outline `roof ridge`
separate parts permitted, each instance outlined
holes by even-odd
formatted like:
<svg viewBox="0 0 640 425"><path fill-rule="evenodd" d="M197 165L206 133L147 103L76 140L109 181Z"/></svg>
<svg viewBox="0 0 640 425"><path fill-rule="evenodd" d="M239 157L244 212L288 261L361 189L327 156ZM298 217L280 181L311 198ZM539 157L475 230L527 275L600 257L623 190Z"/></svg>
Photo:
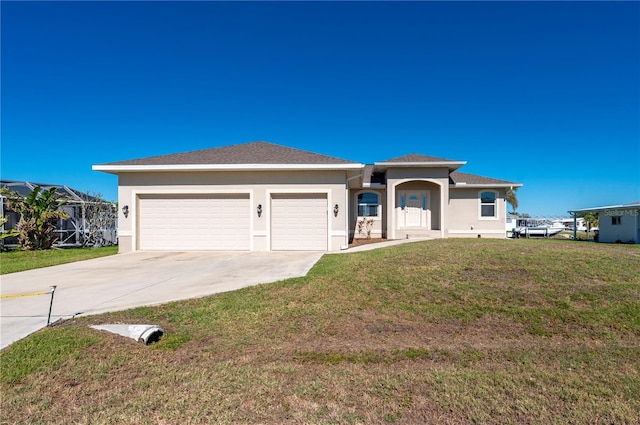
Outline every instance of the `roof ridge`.
<svg viewBox="0 0 640 425"><path fill-rule="evenodd" d="M200 149L170 154L166 154L109 163L103 165L215 165L284 164L359 164L359 163L341 158L330 156L307 150L300 149L260 140L251 142Z"/></svg>

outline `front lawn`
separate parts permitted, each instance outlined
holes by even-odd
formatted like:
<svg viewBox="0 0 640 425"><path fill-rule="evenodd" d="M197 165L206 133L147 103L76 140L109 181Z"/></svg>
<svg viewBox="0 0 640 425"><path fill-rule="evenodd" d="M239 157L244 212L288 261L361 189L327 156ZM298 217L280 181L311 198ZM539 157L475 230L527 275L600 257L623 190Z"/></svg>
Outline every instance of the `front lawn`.
<svg viewBox="0 0 640 425"><path fill-rule="evenodd" d="M43 330L0 352L3 423L152 424L163 423L278 424L284 423L343 424L388 423L563 423L639 423L640 404L640 247L553 240L526 240L450 239L428 241L345 255L325 255L306 277L258 286L204 298L77 319ZM130 339L89 329L89 323L150 323L162 326L168 334L158 343L147 347Z"/></svg>
<svg viewBox="0 0 640 425"><path fill-rule="evenodd" d="M110 247L92 248L79 248L55 249L36 251L23 251L19 250L4 252L0 252L0 274L5 274L45 267L106 256L115 254L119 251L117 246L108 246Z"/></svg>

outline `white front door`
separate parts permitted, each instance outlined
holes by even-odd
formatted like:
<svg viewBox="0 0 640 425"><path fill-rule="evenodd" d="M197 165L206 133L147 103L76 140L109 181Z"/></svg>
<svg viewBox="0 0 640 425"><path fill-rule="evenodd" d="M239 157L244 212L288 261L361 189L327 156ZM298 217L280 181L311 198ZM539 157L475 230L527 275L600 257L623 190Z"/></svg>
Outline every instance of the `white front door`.
<svg viewBox="0 0 640 425"><path fill-rule="evenodd" d="M422 227L422 222L421 218L422 214L422 206L420 201L420 197L418 193L408 192L406 197L405 216L405 227Z"/></svg>
<svg viewBox="0 0 640 425"><path fill-rule="evenodd" d="M404 191L399 191L401 207L400 213L401 215L399 222L401 226L406 228L415 227L419 227L428 228L428 205L429 199L427 191L418 191L406 190Z"/></svg>

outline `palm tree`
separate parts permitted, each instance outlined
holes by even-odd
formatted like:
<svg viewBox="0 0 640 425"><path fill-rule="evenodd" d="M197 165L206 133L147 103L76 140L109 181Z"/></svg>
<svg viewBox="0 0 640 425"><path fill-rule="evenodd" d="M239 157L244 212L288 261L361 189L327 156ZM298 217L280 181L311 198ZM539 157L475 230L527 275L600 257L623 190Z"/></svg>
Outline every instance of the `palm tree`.
<svg viewBox="0 0 640 425"><path fill-rule="evenodd" d="M507 190L505 196L506 201L512 206L513 212L515 212L516 211L518 207L518 203L517 194L518 187L512 187L508 189Z"/></svg>
<svg viewBox="0 0 640 425"><path fill-rule="evenodd" d="M597 213L592 212L588 212L583 215L585 223L587 227L587 240L589 237L589 232L590 232L592 228L600 226L599 225L599 217Z"/></svg>
<svg viewBox="0 0 640 425"><path fill-rule="evenodd" d="M17 193L3 190L3 195L7 197L7 208L18 213L22 216L15 229L18 233L18 240L22 250L43 249L49 249L56 240L54 233L57 218L68 218L67 214L58 208L65 202L56 192L56 188L51 188L48 190L41 190L41 186L36 186L28 196L24 197Z"/></svg>

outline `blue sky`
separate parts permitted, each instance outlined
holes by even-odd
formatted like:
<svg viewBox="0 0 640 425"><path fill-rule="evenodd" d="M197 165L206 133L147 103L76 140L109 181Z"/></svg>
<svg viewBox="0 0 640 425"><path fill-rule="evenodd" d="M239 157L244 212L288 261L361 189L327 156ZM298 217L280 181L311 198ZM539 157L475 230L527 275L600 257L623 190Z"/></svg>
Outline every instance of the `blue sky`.
<svg viewBox="0 0 640 425"><path fill-rule="evenodd" d="M102 193L106 199L117 199L117 177L90 170L93 164L262 140L365 163L416 153L469 162L460 171L524 183L519 192L520 212L550 216L566 215L568 209L623 203L640 200L640 2L413 2L397 3L375 2L1 2L1 44L1 178L61 184L85 191Z"/></svg>

